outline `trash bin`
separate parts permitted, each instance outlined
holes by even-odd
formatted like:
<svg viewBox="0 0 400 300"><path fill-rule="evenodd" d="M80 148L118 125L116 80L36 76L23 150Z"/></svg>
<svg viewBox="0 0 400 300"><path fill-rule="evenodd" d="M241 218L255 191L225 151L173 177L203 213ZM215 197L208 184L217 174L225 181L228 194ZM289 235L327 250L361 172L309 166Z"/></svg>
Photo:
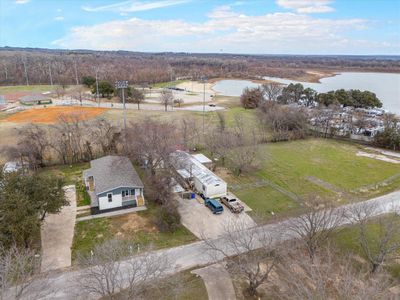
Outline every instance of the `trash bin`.
<svg viewBox="0 0 400 300"><path fill-rule="evenodd" d="M191 199L195 199L196 198L196 194L195 193L191 193Z"/></svg>

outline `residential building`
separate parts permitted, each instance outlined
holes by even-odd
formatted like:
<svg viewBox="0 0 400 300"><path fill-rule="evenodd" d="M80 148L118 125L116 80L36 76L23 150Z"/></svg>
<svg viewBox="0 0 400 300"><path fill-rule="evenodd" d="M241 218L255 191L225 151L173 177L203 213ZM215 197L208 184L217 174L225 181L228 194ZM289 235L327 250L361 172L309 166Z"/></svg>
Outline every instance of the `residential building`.
<svg viewBox="0 0 400 300"><path fill-rule="evenodd" d="M83 172L84 181L89 194L91 198L91 203L92 213L100 213L106 211L129 207L144 206L145 202L143 194L144 190L144 186L131 162L127 157L119 156L106 156L90 162L91 168Z"/></svg>

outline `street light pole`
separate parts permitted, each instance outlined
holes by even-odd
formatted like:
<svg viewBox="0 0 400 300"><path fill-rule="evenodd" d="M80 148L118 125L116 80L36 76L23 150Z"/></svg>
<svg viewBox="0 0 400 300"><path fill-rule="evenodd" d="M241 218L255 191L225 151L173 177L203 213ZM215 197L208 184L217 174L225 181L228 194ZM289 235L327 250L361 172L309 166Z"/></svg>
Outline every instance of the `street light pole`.
<svg viewBox="0 0 400 300"><path fill-rule="evenodd" d="M126 133L126 110L125 99L124 92L124 88L122 88L122 93L123 107L123 111L124 125L124 129Z"/></svg>
<svg viewBox="0 0 400 300"><path fill-rule="evenodd" d="M98 70L96 67L96 100L98 103L98 107L100 107L100 101L99 94L98 79Z"/></svg>
<svg viewBox="0 0 400 300"><path fill-rule="evenodd" d="M207 78L206 77L202 77L203 87L203 114L202 119L203 137L205 133L205 87Z"/></svg>
<svg viewBox="0 0 400 300"><path fill-rule="evenodd" d="M128 88L128 81L124 81L120 80L115 82L115 88L117 89L121 89L122 91L123 109L124 127L124 131L126 134L126 107L125 100L124 89L127 88Z"/></svg>

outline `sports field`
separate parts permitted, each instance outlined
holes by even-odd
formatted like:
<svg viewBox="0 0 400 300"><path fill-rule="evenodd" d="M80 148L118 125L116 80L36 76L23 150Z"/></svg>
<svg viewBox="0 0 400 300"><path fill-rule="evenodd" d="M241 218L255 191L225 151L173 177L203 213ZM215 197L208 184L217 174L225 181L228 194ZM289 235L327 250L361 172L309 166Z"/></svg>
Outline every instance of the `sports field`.
<svg viewBox="0 0 400 300"><path fill-rule="evenodd" d="M4 121L18 123L37 123L52 124L57 122L63 116L67 117L78 116L82 120L86 120L97 117L109 109L104 108L80 107L49 107L45 108L42 108L25 110L9 116L1 120Z"/></svg>

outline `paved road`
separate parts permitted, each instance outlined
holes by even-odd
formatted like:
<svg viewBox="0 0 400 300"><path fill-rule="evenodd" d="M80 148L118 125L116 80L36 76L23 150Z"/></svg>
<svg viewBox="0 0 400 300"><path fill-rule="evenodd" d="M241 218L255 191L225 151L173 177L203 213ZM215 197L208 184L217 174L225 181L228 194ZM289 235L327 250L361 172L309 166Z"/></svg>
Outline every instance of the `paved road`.
<svg viewBox="0 0 400 300"><path fill-rule="evenodd" d="M191 244L153 252L152 255L166 257L169 263L168 274L172 274L184 270L198 266L202 266L213 263L223 258L214 254L210 256L204 241L200 241ZM37 297L37 299L94 299L88 295L84 295L84 291L80 291L76 284L79 279L80 270L60 273L52 276L49 283L42 289L43 294L48 296ZM375 215L378 215L394 211L395 207L400 205L400 190L392 193L366 201L342 207L350 213L353 206L355 207L365 205L372 207L376 207ZM288 229L289 219L281 222L250 229L259 232L267 233L275 242L279 242L294 238L293 234ZM223 248L226 243L223 236L215 239L215 243ZM127 270L128 266L127 262L122 262L121 266L123 270ZM349 219L344 219L341 225L349 224ZM36 285L44 286L42 282L37 281ZM140 257L136 257L132 260L140 259Z"/></svg>
<svg viewBox="0 0 400 300"><path fill-rule="evenodd" d="M205 284L207 291L209 300L222 300L220 299L229 300L235 300L236 296L230 275L221 263L217 263L203 268L191 271L191 273L199 275L203 280Z"/></svg>
<svg viewBox="0 0 400 300"><path fill-rule="evenodd" d="M71 248L73 239L76 214L76 196L75 185L65 187L66 197L71 205L67 206L64 206L59 214L48 214L41 229L42 256L41 267L42 272L63 268L71 266Z"/></svg>
<svg viewBox="0 0 400 300"><path fill-rule="evenodd" d="M123 109L123 104L119 103L101 102L99 106L96 102L92 101L85 100L81 102L83 107L99 107L104 108ZM203 112L203 105L185 105L181 107L173 106L175 107L168 106L167 110L171 112L172 111L196 111ZM143 110L161 111L165 111L165 106L158 103L140 103L140 109ZM53 100L53 103L58 106L80 106L80 102L75 100L72 101L68 100ZM225 110L225 107L219 106L210 107L207 103L204 108L206 112L221 110ZM137 104L131 103L126 103L126 110L137 110Z"/></svg>

